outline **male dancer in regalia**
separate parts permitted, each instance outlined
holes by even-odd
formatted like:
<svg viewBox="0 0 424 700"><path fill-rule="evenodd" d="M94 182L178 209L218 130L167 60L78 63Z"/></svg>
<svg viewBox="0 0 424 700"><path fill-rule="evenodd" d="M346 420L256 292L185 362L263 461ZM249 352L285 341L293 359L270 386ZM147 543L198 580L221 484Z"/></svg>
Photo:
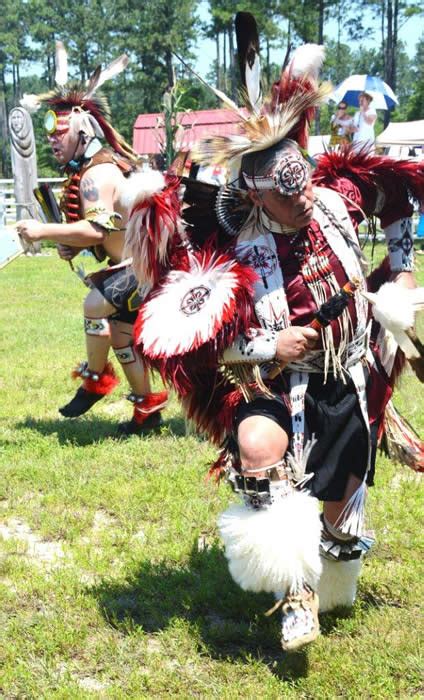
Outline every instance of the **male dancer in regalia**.
<svg viewBox="0 0 424 700"><path fill-rule="evenodd" d="M105 97L96 92L104 81L117 74L126 66L127 58L123 55L103 71L97 69L87 84L67 82L66 53L62 45L58 44L57 56L56 89L41 96L26 96L25 106L48 106L44 121L48 139L55 157L67 177L63 187L60 207L66 223L43 223L33 220L20 220L16 225L18 232L28 241L50 240L56 242L61 258L71 261L83 248L89 248L100 262L108 258L107 268L86 277L86 282L91 289L84 302L84 318L87 358L74 372L72 376L82 378L82 383L72 400L59 410L64 417L74 418L83 414L117 385L118 379L107 356L111 345L130 386L129 400L133 405L133 419L118 425L120 435L141 434L160 425L160 410L167 402L167 392L152 393L149 378L138 355L133 351L132 328L140 301L137 282L128 260L122 259L128 206L126 189L137 166L138 156L110 124L110 111ZM108 147L101 146L100 138L107 140Z"/></svg>
<svg viewBox="0 0 424 700"><path fill-rule="evenodd" d="M293 650L315 639L319 632L318 612L353 603L362 559L373 542L364 529L364 509L367 487L373 485L376 445L393 411L389 402L400 354L393 335L373 320L364 294L366 262L357 239L358 224L365 216L378 215L388 243L388 255L382 267L368 281L378 298L389 290L389 312L399 302L404 310L414 296L410 197L424 198L424 174L422 166L347 149L324 155L317 166L307 154L308 128L316 107L326 95L326 88L318 86L317 77L323 58L323 47L308 45L297 50L265 103L247 79L249 116L239 110L241 129L235 137L211 136L200 143L191 156L200 164L238 163L236 183L219 188L185 179L185 236L182 240L178 223L155 246L136 210L148 207L145 198L135 205L128 227L127 249L134 252L134 269L139 281L153 283L154 290L141 307L136 327L136 342L141 352L175 388L189 417L222 448L215 473L224 474L243 500L220 516L219 527L233 579L245 590L273 592L282 611L281 642L284 650ZM422 447L404 427L405 453L422 466ZM137 253L143 242L150 246L151 259L158 258L154 276ZM167 199L166 187L156 197ZM317 501L324 502L319 516Z"/></svg>

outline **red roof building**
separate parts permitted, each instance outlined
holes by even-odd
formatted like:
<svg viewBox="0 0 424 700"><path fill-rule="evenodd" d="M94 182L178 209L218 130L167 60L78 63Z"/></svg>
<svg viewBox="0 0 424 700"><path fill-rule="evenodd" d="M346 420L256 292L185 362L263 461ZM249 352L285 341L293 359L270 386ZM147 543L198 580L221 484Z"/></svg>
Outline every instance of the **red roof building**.
<svg viewBox="0 0 424 700"><path fill-rule="evenodd" d="M177 136L177 150L189 150L193 144L200 138L209 135L228 135L237 133L237 126L240 120L237 114L229 109L217 109L213 110L203 110L178 113L177 121L181 126L180 132ZM160 144L163 137L164 128L159 126L163 119L163 113L138 115L133 130L133 148L139 155L150 155L157 154L161 151Z"/></svg>

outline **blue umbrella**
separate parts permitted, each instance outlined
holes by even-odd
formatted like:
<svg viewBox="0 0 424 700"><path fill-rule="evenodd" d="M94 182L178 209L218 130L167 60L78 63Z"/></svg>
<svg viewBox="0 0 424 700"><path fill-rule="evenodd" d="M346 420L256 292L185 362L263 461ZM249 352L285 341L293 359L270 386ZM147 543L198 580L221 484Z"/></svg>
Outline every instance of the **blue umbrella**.
<svg viewBox="0 0 424 700"><path fill-rule="evenodd" d="M335 90L330 98L336 102L345 102L349 105L354 106L359 106L359 97L360 93L365 92L373 98L372 106L376 109L392 110L398 104L398 100L391 87L379 77L364 74L362 75L353 75L344 80Z"/></svg>

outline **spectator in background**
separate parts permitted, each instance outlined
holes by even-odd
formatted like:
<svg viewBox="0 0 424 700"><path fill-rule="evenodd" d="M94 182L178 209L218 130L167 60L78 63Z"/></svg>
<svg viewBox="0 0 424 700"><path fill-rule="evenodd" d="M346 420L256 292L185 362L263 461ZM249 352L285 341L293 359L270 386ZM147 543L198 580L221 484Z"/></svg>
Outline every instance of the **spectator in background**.
<svg viewBox="0 0 424 700"><path fill-rule="evenodd" d="M355 113L351 130L353 134L353 143L359 147L369 146L371 150L373 150L375 141L374 126L377 118L377 114L375 110L371 105L373 97L364 91L359 96L359 111Z"/></svg>
<svg viewBox="0 0 424 700"><path fill-rule="evenodd" d="M333 116L331 117L330 124L331 135L329 143L330 146L336 146L342 144L346 144L350 142L350 135L353 124L353 119L347 112L347 104L343 101L338 104L337 110Z"/></svg>

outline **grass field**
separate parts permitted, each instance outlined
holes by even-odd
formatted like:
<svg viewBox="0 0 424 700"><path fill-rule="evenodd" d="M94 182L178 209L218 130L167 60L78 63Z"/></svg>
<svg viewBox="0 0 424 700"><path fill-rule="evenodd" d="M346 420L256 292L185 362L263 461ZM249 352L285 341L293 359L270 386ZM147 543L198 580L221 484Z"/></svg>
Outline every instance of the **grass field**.
<svg viewBox="0 0 424 700"><path fill-rule="evenodd" d="M56 256L19 259L0 272L1 363L0 532L0 698L142 698L146 697L255 698L424 698L420 645L423 635L422 487L413 471L379 457L376 484L370 493L368 526L376 530L378 542L363 569L357 601L351 613L322 616L322 634L315 644L294 655L283 655L279 645L279 614L268 620L262 615L273 603L271 596L242 593L231 581L216 530L216 516L232 498L226 487L205 482L206 468L214 453L207 443L194 435L185 436L184 422L174 398L166 412L161 435L121 442L115 438L116 422L130 416L130 405L124 400L125 382L87 416L71 422L61 419L56 411L74 392L69 370L84 356L81 311L84 288ZM407 374L398 393L397 403L416 428L423 430L423 401L416 378ZM420 279L424 281L422 257Z"/></svg>

